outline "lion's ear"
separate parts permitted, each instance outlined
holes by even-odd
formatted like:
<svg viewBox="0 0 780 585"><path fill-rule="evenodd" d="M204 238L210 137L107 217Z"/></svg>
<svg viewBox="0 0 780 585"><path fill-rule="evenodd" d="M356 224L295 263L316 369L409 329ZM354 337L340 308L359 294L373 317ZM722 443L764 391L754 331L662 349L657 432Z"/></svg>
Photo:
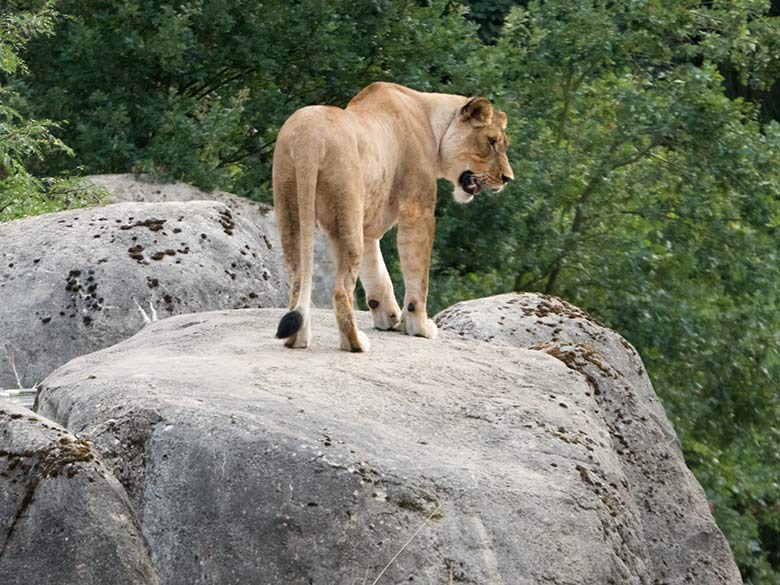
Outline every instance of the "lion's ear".
<svg viewBox="0 0 780 585"><path fill-rule="evenodd" d="M490 100L484 97L479 97L470 99L461 109L461 120L471 122L472 125L477 127L487 125L491 122L493 114L493 108Z"/></svg>
<svg viewBox="0 0 780 585"><path fill-rule="evenodd" d="M496 110L494 113L494 121L499 125L502 130L506 130L507 126L507 117L504 111Z"/></svg>

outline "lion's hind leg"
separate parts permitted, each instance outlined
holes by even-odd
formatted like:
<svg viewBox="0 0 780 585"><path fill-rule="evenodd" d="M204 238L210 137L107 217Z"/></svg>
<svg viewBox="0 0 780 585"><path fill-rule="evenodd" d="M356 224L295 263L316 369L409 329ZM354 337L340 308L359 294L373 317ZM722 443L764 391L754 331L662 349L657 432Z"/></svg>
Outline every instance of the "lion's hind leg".
<svg viewBox="0 0 780 585"><path fill-rule="evenodd" d="M320 224L331 240L337 269L334 287L333 306L340 335L340 348L345 351L358 352L365 352L369 350L369 342L367 336L357 328L354 304L354 293L363 254L363 239L362 212L357 189L329 186L334 194L330 199L333 204L326 208L320 218Z"/></svg>
<svg viewBox="0 0 780 585"><path fill-rule="evenodd" d="M346 234L342 233L333 238L334 254L337 260L337 270L333 301L334 310L340 334L340 348L345 351L358 352L367 352L371 347L366 334L358 330L354 307L354 294L362 253L362 234Z"/></svg>

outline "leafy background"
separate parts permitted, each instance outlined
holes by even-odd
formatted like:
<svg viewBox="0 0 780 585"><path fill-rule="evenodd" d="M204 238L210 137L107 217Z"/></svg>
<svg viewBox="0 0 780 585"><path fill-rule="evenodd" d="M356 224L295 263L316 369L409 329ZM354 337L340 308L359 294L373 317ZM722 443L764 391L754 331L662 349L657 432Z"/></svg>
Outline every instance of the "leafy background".
<svg viewBox="0 0 780 585"><path fill-rule="evenodd" d="M87 173L140 172L270 202L270 165L277 129L294 110L311 103L342 105L370 81L390 80L422 90L487 96L508 113L515 181L499 195L484 195L468 207L454 204L442 183L431 279L431 312L465 299L509 291L540 291L565 297L618 330L638 348L682 441L687 462L705 488L718 523L729 540L747 584L780 584L780 446L778 376L780 372L780 123L780 0L721 0L550 0L545 2L502 0L350 0L312 1L198 0L161 2L148 0L7 0L0 12L0 221L95 202L101 194L77 178ZM398 287L402 286L392 236L382 244Z"/></svg>

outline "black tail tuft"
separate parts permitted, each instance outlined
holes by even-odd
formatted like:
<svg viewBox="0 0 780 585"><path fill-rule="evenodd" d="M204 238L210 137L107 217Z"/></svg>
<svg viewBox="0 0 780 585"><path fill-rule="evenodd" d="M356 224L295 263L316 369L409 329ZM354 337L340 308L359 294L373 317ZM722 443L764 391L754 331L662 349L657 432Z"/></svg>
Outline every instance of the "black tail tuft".
<svg viewBox="0 0 780 585"><path fill-rule="evenodd" d="M287 313L282 318L278 326L276 334L276 338L285 339L290 337L298 332L302 326L303 322L303 316L299 311L295 310Z"/></svg>

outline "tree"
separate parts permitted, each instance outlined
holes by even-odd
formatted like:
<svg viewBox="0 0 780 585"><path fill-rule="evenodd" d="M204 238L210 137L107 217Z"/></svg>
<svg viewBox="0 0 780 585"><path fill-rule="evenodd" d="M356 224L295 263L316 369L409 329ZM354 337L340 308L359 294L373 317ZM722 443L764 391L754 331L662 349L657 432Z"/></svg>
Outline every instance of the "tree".
<svg viewBox="0 0 780 585"><path fill-rule="evenodd" d="M33 173L37 163L44 160L48 154L58 151L71 156L73 152L53 134L60 126L47 119L33 119L23 116L14 105L23 102L23 98L10 85L27 72L27 67L20 54L31 39L37 36L51 35L56 17L51 2L47 2L36 12L22 12L7 10L0 14L0 221L18 218L80 205L88 200L94 200L98 195L96 190L68 177L50 178L39 178Z"/></svg>
<svg viewBox="0 0 780 585"><path fill-rule="evenodd" d="M409 84L423 90L441 86L467 74L470 54L481 46L472 26L464 21L461 7L446 0L435 0L423 6L415 2L345 0L288 2L279 0L261 3L249 0L179 0L162 4L145 0L62 0L58 7L66 17L57 24L55 43L43 39L31 44L27 57L36 76L24 88L33 114L71 121L61 132L89 172L149 171L165 178L183 179L210 190L217 187L270 201L270 164L276 133L283 122L295 109L314 103L345 105L348 99L371 81L386 79Z"/></svg>
<svg viewBox="0 0 780 585"><path fill-rule="evenodd" d="M725 94L721 69L726 65L748 85L766 88L777 77L779 52L769 50L780 36L777 19L765 15L769 4L749 1L700 3L680 0L667 3L548 0L512 10L481 74L509 115L516 181L503 193L462 208L442 199L433 276L433 304L442 307L466 297L516 290L536 290L560 295L586 308L621 332L638 347L683 442L688 461L710 495L719 522L730 539L745 578L752 583L776 583L780 575L778 557L780 493L774 472L780 465L776 420L780 414L778 316L780 223L780 126L775 122L761 125L756 106Z"/></svg>

